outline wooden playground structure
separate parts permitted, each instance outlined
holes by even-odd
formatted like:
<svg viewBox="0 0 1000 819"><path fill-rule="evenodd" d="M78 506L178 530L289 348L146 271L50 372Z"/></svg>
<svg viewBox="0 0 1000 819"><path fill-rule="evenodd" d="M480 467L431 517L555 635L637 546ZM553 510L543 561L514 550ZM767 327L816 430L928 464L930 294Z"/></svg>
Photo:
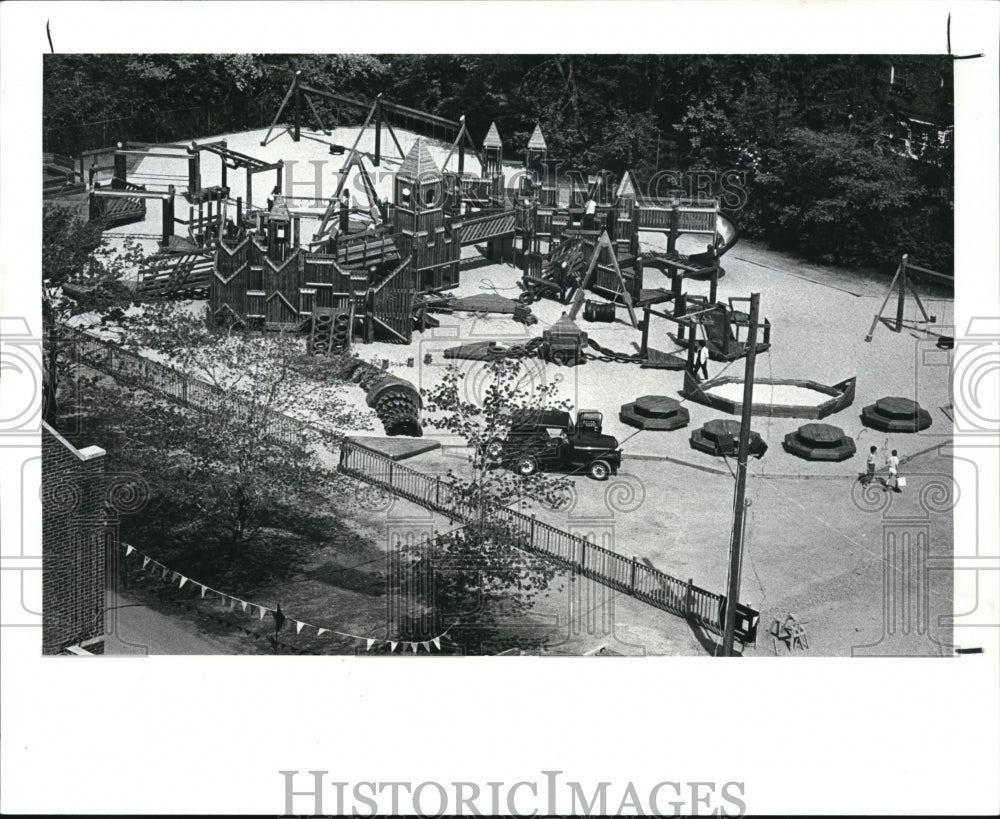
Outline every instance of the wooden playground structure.
<svg viewBox="0 0 1000 819"><path fill-rule="evenodd" d="M617 185L605 170L594 178L575 172L569 191L560 188L542 131L537 125L527 143L522 167L508 183L501 134L493 123L479 146L472 140L463 117L453 121L378 98L365 103L314 86L296 73L261 144L268 145L281 121L294 141L320 138L302 129L311 120L325 136L331 109L363 119L352 146L329 143L329 153L345 156L335 189L311 239L302 237L301 218L283 193L284 161L268 162L230 148L225 140L164 146L124 143L80 157L81 176L90 159L90 218L107 229L145 220L149 202L160 202L159 253L141 275L139 290L144 297L207 296L216 322L248 328L301 330L320 340L310 348L326 352L378 340L409 344L414 332L436 324L427 305L439 305L460 282L464 246L483 245L486 259L516 264L522 272L522 303L552 297L569 306L568 321L574 322L591 293L612 303L600 312L590 302L584 317L613 315L615 305L623 307L633 327L644 329L641 356L647 359L650 316L663 314L680 324L679 342L695 335L688 314L719 313L711 354L730 360L744 352L731 328L739 326L740 312L724 306L708 307L683 293L684 278L708 278L712 285L708 305L714 305L718 278L724 274L718 260L739 238L734 226L720 213L718 200L673 198L666 202L643 195L634 174L627 172ZM450 148L440 167L421 137L404 153L394 126L415 124L443 133ZM391 201L381 201L368 169L391 160L400 164L393 174ZM130 179L130 169L147 157L178 162L178 171ZM638 242L641 232L657 232L667 236L667 253L641 255ZM676 251L677 239L684 234L705 237L708 251L688 257ZM643 288L646 268L668 275L672 291ZM203 157L219 159L218 185L202 186ZM245 197L231 197L229 171L245 173ZM258 175L270 173L267 202L253 201ZM361 151L361 138L374 128L374 152ZM466 171L467 151L479 161L479 176ZM355 173L357 197L352 203L346 181ZM382 155L383 133L398 156ZM671 314L652 309L665 300L674 302ZM111 180L97 181L108 170Z"/></svg>

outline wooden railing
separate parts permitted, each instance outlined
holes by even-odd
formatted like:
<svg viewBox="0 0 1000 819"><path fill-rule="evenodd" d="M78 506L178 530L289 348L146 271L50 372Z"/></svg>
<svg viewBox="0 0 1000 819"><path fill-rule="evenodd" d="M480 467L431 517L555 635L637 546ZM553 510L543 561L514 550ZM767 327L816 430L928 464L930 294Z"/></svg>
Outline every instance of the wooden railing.
<svg viewBox="0 0 1000 819"><path fill-rule="evenodd" d="M341 445L340 472L387 490L392 494L466 524L475 522L484 514L492 526L500 525L507 530L519 547L544 556L568 569L664 610L686 618L713 632L721 632L721 596L679 579L538 520L534 517L497 504L489 504L483 509L464 494L459 485L447 479L419 472L346 440Z"/></svg>

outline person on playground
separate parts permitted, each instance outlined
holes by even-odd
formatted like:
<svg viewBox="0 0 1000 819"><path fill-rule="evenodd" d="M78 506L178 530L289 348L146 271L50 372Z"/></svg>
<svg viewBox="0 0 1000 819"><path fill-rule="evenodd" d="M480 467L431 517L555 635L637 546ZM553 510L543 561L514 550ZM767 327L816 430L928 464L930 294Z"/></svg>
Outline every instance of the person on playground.
<svg viewBox="0 0 1000 819"><path fill-rule="evenodd" d="M893 491L900 493L902 491L899 484L899 460L897 450L893 449L890 457L886 460L889 470L889 479L893 484ZM887 481L886 486L887 491L889 487Z"/></svg>
<svg viewBox="0 0 1000 819"><path fill-rule="evenodd" d="M584 213L582 227L583 230L595 230L595 220L597 204L595 200L589 196L584 205Z"/></svg>
<svg viewBox="0 0 1000 819"><path fill-rule="evenodd" d="M706 342L703 340L699 342L699 347L697 352L695 373L696 377L701 376L700 380L708 380L709 376L707 366L709 359L709 353Z"/></svg>
<svg viewBox="0 0 1000 819"><path fill-rule="evenodd" d="M876 445L872 445L866 460L866 473L862 478L862 483L866 485L871 483L874 480L876 468L877 453L878 449Z"/></svg>

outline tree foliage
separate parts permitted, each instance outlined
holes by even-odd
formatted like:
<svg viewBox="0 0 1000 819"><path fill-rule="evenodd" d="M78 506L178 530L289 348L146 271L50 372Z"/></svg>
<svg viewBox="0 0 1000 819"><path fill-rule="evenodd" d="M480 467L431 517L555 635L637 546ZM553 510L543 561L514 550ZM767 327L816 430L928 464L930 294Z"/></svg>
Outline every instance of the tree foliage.
<svg viewBox="0 0 1000 819"><path fill-rule="evenodd" d="M547 409L570 409L567 402L558 398L558 384L542 381L519 360L503 359L488 362L474 375L450 365L433 387L424 391L426 424L440 432L459 438L472 452L467 473L450 471L447 477L470 508L479 510L479 517L457 532L403 550L412 562L412 577L423 578L430 589L437 627L452 626L451 637L469 653L489 653L514 646L531 647L544 640L544 635L532 636L523 626L538 596L545 593L558 573L551 562L527 552L523 535L497 511L514 504L524 510L538 504L557 509L568 502L572 485L565 476L537 472L530 476L519 476L488 458L487 446L491 441L507 439L514 413ZM517 623L518 629L504 628Z"/></svg>
<svg viewBox="0 0 1000 819"><path fill-rule="evenodd" d="M750 212L734 214L744 234L814 258L842 258L846 263L880 266L902 246L931 265L951 269L951 156L947 150L925 161L889 162L886 153L896 144L888 136L899 124L898 108L885 94L889 65L883 57L864 55L650 55L573 53L553 55L482 54L376 55L53 55L46 58L44 124L51 138L106 134L107 129L81 129L78 124L127 117L111 130L128 127L189 139L268 124L297 68L311 83L368 102L377 96L453 119L464 115L473 138L480 140L493 120L499 126L508 160L520 158L536 122L541 125L552 157L566 168L632 170L643 180L662 170L733 169L746 172L749 198L759 202ZM825 252L845 238L840 217L831 218L831 196L811 189L817 167L836 154L858 160L856 178L850 161L839 165L840 193L865 197L872 169L887 170L881 240L873 230L841 254ZM951 76L947 59L928 56L917 59L919 71ZM787 207L803 213L804 233L788 229L794 218L773 224L766 220ZM775 177L787 184L772 205ZM106 139L153 137L116 133ZM339 124L360 124L350 113ZM198 109L200 115L187 118L186 109ZM803 161L808 170L799 176L796 169ZM90 143L69 149L100 147Z"/></svg>

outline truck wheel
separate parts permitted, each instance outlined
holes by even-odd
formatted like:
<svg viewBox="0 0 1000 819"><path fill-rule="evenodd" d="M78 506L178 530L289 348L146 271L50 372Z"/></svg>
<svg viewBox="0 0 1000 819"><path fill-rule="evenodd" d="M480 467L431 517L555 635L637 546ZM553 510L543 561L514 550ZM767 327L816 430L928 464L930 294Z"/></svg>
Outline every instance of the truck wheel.
<svg viewBox="0 0 1000 819"><path fill-rule="evenodd" d="M611 467L605 460L596 460L591 463L588 468L588 472L591 478L600 481L604 481L608 479L611 473Z"/></svg>
<svg viewBox="0 0 1000 819"><path fill-rule="evenodd" d="M488 442L485 449L486 456L491 460L499 460L503 453L503 442L498 439L493 439Z"/></svg>
<svg viewBox="0 0 1000 819"><path fill-rule="evenodd" d="M515 471L522 476L529 476L535 474L538 468L535 460L530 457L522 457L516 462Z"/></svg>

